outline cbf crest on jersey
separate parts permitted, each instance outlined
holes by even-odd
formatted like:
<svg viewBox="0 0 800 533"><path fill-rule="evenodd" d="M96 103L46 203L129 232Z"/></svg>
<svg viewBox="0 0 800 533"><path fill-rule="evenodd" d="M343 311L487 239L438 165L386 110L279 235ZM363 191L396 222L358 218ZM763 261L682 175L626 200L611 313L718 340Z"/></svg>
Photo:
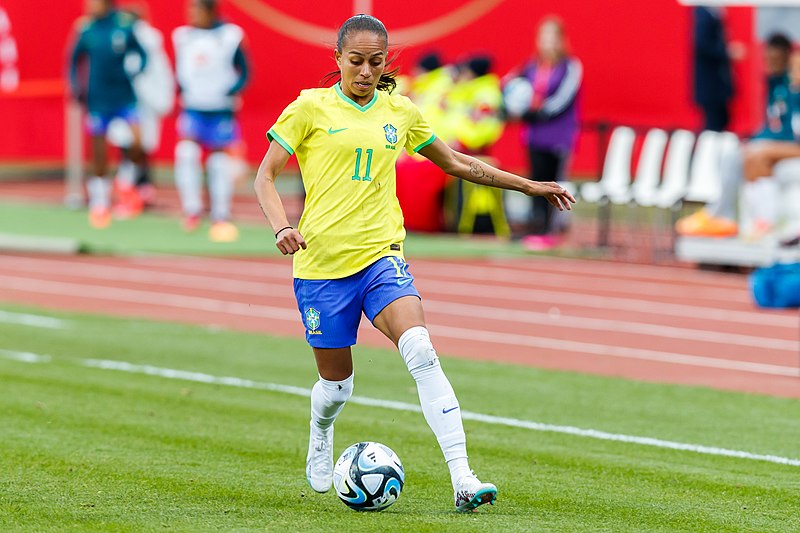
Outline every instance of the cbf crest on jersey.
<svg viewBox="0 0 800 533"><path fill-rule="evenodd" d="M320 324L320 315L319 311L313 308L309 308L305 313L305 320L307 329L309 334L319 334L323 333L319 330Z"/></svg>
<svg viewBox="0 0 800 533"><path fill-rule="evenodd" d="M397 131L396 127L389 123L383 127L385 133L385 137L388 143L389 143L386 148L394 150L396 144L398 140Z"/></svg>

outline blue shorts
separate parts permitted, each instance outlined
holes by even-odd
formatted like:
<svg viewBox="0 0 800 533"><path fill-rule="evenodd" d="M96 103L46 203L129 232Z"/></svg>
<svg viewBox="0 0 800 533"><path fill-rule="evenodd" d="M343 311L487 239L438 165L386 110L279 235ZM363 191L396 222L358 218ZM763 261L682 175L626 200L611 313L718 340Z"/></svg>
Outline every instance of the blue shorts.
<svg viewBox="0 0 800 533"><path fill-rule="evenodd" d="M207 150L217 150L224 149L238 141L241 137L239 124L231 112L206 112L187 110L181 113L177 122L178 133L181 138L195 141Z"/></svg>
<svg viewBox="0 0 800 533"><path fill-rule="evenodd" d="M95 136L100 136L105 135L112 120L119 118L130 124L139 124L139 119L137 109L135 105L129 105L113 111L97 111L89 110L86 119L86 126L90 135Z"/></svg>
<svg viewBox="0 0 800 533"><path fill-rule="evenodd" d="M311 346L317 348L343 348L356 344L362 311L371 322L387 305L404 296L420 296L413 284L414 277L408 272L408 264L402 258L391 256L382 258L356 274L341 279L319 280L294 279L294 289L302 319L306 329L306 339Z"/></svg>

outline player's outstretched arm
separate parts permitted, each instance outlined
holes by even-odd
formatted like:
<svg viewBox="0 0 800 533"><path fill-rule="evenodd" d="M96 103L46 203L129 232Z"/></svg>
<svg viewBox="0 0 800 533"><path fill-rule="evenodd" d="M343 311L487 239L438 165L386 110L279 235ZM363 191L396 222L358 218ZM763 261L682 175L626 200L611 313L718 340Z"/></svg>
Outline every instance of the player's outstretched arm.
<svg viewBox="0 0 800 533"><path fill-rule="evenodd" d="M576 202L574 197L558 183L552 182L536 182L496 168L481 160L456 151L437 138L434 142L420 150L419 153L430 160L448 174L474 183L522 192L529 196L544 196L549 203L560 210L571 210L571 204Z"/></svg>
<svg viewBox="0 0 800 533"><path fill-rule="evenodd" d="M274 141L270 146L258 169L254 184L255 191L261 208L273 230L276 237L276 246L284 255L293 254L300 249L306 249L306 243L299 231L292 227L289 223L279 195L275 187L274 181L285 166L290 156L287 150Z"/></svg>

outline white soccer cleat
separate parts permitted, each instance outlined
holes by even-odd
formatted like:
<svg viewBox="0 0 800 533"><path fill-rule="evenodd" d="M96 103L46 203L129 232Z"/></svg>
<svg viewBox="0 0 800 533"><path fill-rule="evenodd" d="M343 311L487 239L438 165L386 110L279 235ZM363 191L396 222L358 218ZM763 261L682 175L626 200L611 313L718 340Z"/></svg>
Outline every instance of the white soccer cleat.
<svg viewBox="0 0 800 533"><path fill-rule="evenodd" d="M462 512L467 512L475 510L480 506L488 503L493 505L497 496L497 490L496 486L490 483L482 483L473 475L469 475L462 478L459 482L455 491L455 506L457 511Z"/></svg>
<svg viewBox="0 0 800 533"><path fill-rule="evenodd" d="M326 435L315 426L312 420L308 452L306 463L306 473L308 482L313 490L320 493L325 493L331 488L333 479L333 426L330 427Z"/></svg>

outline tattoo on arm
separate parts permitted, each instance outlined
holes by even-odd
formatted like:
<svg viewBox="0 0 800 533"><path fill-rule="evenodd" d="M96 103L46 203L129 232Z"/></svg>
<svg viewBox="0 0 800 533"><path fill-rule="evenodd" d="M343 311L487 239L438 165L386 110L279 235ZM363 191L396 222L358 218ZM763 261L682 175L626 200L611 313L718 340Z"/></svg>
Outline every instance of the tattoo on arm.
<svg viewBox="0 0 800 533"><path fill-rule="evenodd" d="M493 183L495 179L493 175L489 173L478 163L473 161L474 162L470 162L470 174L478 179L486 179Z"/></svg>

